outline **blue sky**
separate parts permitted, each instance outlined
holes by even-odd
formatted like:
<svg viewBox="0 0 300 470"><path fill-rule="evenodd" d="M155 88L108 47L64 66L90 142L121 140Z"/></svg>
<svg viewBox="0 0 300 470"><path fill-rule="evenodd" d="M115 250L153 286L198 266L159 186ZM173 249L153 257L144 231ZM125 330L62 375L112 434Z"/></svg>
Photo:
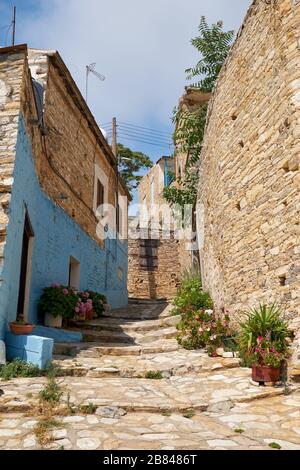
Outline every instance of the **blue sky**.
<svg viewBox="0 0 300 470"><path fill-rule="evenodd" d="M209 23L223 20L225 29L238 29L252 0L168 0L108 0L0 0L0 44L5 46L5 40L10 41L5 29L10 22L12 5L17 5L17 43L26 43L31 47L53 49L59 50L83 94L85 87L85 66L93 62L97 62L97 70L106 76L105 82L101 82L92 76L90 80L89 104L99 124L110 122L114 115L120 121L171 133L173 129L171 119L172 111L187 84L184 71L198 61L197 53L190 44L190 39L195 36L201 15L205 15ZM170 149L124 140L124 144L148 154L155 161L162 155L168 154Z"/></svg>

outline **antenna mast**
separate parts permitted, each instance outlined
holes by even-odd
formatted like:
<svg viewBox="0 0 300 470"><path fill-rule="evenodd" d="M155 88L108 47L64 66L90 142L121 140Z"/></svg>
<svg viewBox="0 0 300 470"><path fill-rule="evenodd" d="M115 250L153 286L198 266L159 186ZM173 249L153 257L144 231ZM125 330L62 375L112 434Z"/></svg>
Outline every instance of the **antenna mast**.
<svg viewBox="0 0 300 470"><path fill-rule="evenodd" d="M16 6L14 6L13 9L12 26L12 44L14 47L15 43L16 27Z"/></svg>
<svg viewBox="0 0 300 470"><path fill-rule="evenodd" d="M93 63L87 66L86 67L86 102L88 102L88 89L89 77L90 73L93 73L99 80L103 81L106 79L103 75L99 73L95 70L96 64L97 63Z"/></svg>

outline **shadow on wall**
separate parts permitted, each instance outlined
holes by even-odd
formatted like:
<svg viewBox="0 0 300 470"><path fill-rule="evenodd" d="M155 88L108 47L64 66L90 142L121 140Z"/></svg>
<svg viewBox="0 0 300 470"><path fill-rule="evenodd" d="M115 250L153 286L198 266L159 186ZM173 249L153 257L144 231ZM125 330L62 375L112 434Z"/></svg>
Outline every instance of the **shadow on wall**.
<svg viewBox="0 0 300 470"><path fill-rule="evenodd" d="M149 294L149 298L153 300L157 299L157 292L156 279L156 275L155 271L148 270L148 280Z"/></svg>

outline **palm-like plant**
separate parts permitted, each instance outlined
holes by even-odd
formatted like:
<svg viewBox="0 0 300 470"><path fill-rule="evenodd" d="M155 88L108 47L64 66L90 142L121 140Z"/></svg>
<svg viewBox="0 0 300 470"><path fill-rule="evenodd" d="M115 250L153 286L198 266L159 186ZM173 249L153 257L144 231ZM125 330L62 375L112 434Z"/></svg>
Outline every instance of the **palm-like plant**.
<svg viewBox="0 0 300 470"><path fill-rule="evenodd" d="M254 308L246 313L246 320L240 324L239 346L242 353L246 353L252 350L256 347L258 338L262 337L267 339L267 340L275 345L278 352L285 353L288 349L288 344L287 339L290 335L290 332L288 328L288 323L284 320L282 312L275 303L270 306L264 304L260 304L259 308Z"/></svg>

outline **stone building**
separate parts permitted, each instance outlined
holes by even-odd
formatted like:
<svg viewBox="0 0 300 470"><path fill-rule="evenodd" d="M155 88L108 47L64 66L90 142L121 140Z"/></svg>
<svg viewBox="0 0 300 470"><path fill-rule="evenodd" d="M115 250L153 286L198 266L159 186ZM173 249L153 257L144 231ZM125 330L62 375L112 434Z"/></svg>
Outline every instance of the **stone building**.
<svg viewBox="0 0 300 470"><path fill-rule="evenodd" d="M179 241L174 238L173 226L168 225L170 218L170 209L163 196L163 189L170 185L174 172L174 158L163 156L142 179L139 185L139 193L140 217L138 227L129 231L129 241L128 290L130 297L146 299L169 299L175 296L180 280L180 268L178 254Z"/></svg>
<svg viewBox="0 0 300 470"><path fill-rule="evenodd" d="M185 92L180 99L177 109L179 114L181 113L185 114L192 113L198 110L202 107L207 106L211 97L211 93L205 93L198 89L194 87L186 87ZM182 149L182 144L179 138L175 143L174 159L175 161L175 174L176 178L184 178L189 157L188 152ZM182 125L182 120L178 119L175 130L175 136L178 131Z"/></svg>
<svg viewBox="0 0 300 470"><path fill-rule="evenodd" d="M126 306L127 302L127 201L129 195L123 183L117 177L117 167L116 160L62 59L56 51L28 50L26 45L0 49L0 271L0 339L4 336L9 321L15 320L18 314L24 314L26 321L37 322L37 304L43 288L55 282L83 289L90 289L106 294L109 302L114 307ZM105 222L95 210L104 202L115 206L119 200L119 221L112 214ZM119 233L116 240L116 225Z"/></svg>
<svg viewBox="0 0 300 470"><path fill-rule="evenodd" d="M186 147L186 141L181 139L181 130L186 124L186 118L204 107L206 108L211 97L211 93L205 93L194 87L186 87L185 92L181 97L178 104L177 110L179 118L177 119L174 136L175 149L174 152L174 162L175 176L176 180L171 184L178 185L178 181L185 178L190 155ZM196 235L191 237L192 240L184 238L179 240L178 253L181 273L195 269L199 270L199 253L197 247ZM196 222L195 211L193 210L191 214L190 228L193 233L196 234Z"/></svg>
<svg viewBox="0 0 300 470"><path fill-rule="evenodd" d="M300 0L283 0L277 1L255 0L249 10L226 62L220 74L214 94L209 106L207 125L200 165L200 181L197 213L203 284L210 292L217 308L228 308L236 319L248 307L257 306L259 302L278 303L291 318L300 323L300 90Z"/></svg>

